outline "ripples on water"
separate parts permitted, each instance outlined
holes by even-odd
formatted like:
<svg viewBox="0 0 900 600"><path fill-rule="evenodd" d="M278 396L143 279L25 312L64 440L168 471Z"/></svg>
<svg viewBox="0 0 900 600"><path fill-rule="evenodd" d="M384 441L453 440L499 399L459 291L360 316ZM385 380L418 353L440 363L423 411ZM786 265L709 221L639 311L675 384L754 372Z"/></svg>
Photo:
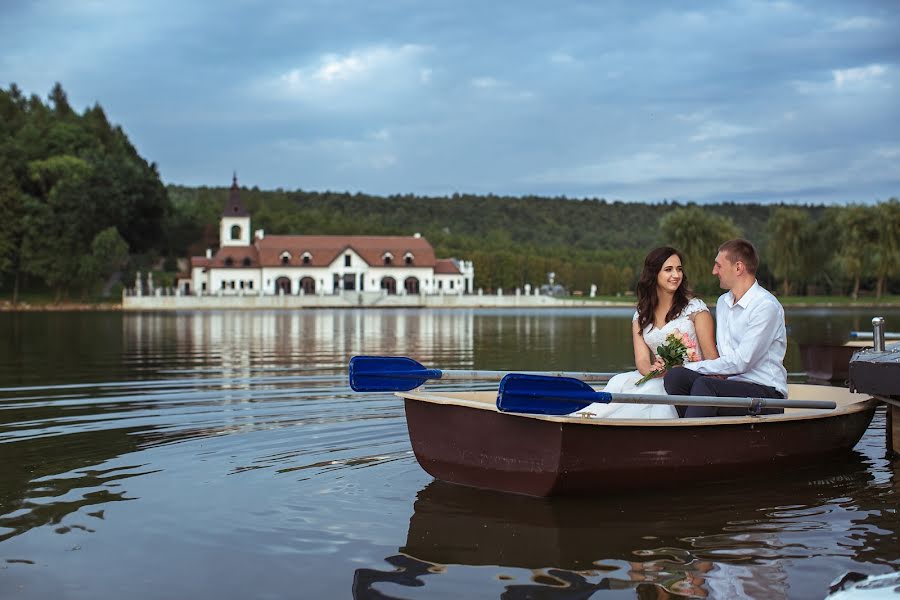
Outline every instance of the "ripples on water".
<svg viewBox="0 0 900 600"><path fill-rule="evenodd" d="M852 456L773 478L750 472L736 482L607 498L539 500L473 490L432 481L417 465L410 449L401 402L390 394L354 395L346 384L346 363L355 353L409 355L432 367L608 370L628 367L628 312L311 311L303 313L65 314L0 314L0 598L119 598L201 597L220 598L500 598L685 597L820 598L831 580L845 572L888 573L900 564L895 466L884 459L884 413L880 413ZM812 327L817 316L793 320L799 329Z"/></svg>

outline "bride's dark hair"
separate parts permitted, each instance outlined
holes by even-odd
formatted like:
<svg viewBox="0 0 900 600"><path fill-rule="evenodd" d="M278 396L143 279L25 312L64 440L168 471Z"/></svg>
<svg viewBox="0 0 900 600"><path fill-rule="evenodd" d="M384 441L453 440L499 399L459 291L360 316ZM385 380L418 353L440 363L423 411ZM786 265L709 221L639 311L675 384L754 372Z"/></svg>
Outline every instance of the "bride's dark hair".
<svg viewBox="0 0 900 600"><path fill-rule="evenodd" d="M654 322L654 313L659 303L657 288L657 277L665 262L673 255L677 255L684 265L684 256L674 248L666 246L652 249L645 258L642 271L636 288L638 320L639 330L643 331L649 324ZM683 271L681 284L674 293L672 306L666 316L666 323L679 316L693 296L692 292L688 284L687 275Z"/></svg>

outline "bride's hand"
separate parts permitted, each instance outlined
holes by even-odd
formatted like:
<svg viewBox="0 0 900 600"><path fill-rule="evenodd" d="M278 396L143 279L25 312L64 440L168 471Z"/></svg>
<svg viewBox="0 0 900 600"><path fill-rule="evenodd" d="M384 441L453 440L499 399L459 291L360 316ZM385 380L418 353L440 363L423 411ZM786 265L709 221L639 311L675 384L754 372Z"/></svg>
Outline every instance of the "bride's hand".
<svg viewBox="0 0 900 600"><path fill-rule="evenodd" d="M651 366L651 371L658 371L660 376L665 375L665 362L661 357L657 357L655 362Z"/></svg>

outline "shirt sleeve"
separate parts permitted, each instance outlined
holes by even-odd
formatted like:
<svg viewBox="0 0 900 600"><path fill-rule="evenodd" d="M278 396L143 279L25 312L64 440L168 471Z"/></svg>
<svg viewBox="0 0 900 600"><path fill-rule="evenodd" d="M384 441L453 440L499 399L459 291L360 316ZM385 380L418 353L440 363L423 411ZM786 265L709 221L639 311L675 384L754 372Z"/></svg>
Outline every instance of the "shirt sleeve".
<svg viewBox="0 0 900 600"><path fill-rule="evenodd" d="M638 320L639 315L638 311L635 311L635 312L632 319L633 322Z"/></svg>
<svg viewBox="0 0 900 600"><path fill-rule="evenodd" d="M763 302L751 308L752 312L749 316L747 328L744 332L738 345L733 351L725 352L717 359L707 360L685 364L685 368L689 368L704 375L736 375L744 373L749 370L750 365L754 364L760 360L775 341L779 328L774 326L777 322L779 317L778 307L772 302Z"/></svg>

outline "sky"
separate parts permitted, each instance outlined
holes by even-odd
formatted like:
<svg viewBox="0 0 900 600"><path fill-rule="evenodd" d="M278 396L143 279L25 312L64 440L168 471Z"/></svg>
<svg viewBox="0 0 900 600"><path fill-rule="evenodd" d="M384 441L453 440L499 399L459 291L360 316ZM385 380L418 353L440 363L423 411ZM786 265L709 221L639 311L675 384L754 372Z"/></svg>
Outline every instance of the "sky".
<svg viewBox="0 0 900 600"><path fill-rule="evenodd" d="M235 170L241 184L252 188L441 196L456 193L585 197L627 201L841 203L882 201L900 194L900 1L807 1L722 0L685 2L639 1L297 0L190 2L183 0L0 0L0 85L45 97L58 80L77 111L99 103L168 184L228 186Z"/></svg>

